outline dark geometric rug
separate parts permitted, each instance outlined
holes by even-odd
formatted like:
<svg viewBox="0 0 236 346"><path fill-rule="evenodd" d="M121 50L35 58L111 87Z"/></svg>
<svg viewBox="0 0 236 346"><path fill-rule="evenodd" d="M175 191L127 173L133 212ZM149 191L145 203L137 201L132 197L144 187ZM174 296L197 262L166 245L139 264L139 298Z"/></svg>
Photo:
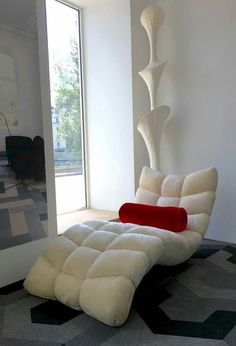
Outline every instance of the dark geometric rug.
<svg viewBox="0 0 236 346"><path fill-rule="evenodd" d="M88 316L82 312L71 309L56 301L50 301L29 295L22 287L22 281L0 289L0 345L43 345L47 346L62 345L70 346L75 345L91 346L100 345L195 345L228 345L232 346L236 345L236 245L213 241L204 240L203 244L193 256L184 263L173 267L154 266L144 278L136 291L130 315L127 322L121 327L117 328L109 327Z"/></svg>

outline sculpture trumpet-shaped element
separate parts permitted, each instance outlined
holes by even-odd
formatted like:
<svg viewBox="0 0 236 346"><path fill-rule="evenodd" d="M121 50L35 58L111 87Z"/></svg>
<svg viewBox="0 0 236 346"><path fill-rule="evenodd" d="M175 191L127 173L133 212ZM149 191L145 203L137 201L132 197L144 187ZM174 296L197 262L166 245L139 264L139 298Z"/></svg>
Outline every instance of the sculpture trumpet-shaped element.
<svg viewBox="0 0 236 346"><path fill-rule="evenodd" d="M141 22L147 33L149 39L150 49L150 60L149 65L151 65L156 62L158 62L156 45L158 32L164 20L164 13L162 9L160 7L156 6L147 6L143 11L140 18Z"/></svg>
<svg viewBox="0 0 236 346"><path fill-rule="evenodd" d="M164 123L169 115L170 113L170 106L164 105L152 110L141 118L139 122L137 127L143 138L145 142L148 151L150 163L150 167L159 171L160 167L160 161L159 156L160 158L159 152L160 148L161 136Z"/></svg>
<svg viewBox="0 0 236 346"><path fill-rule="evenodd" d="M168 61L165 61L157 63L153 66L152 67L148 66L143 70L139 72L139 74L143 79L148 87L149 93L150 98L151 110L155 109L157 106L157 95L160 79L165 66L167 62Z"/></svg>
<svg viewBox="0 0 236 346"><path fill-rule="evenodd" d="M146 84L149 92L151 107L151 112L147 113L138 123L138 130L143 137L148 151L151 168L160 170L160 161L159 156L161 137L163 126L165 121L169 115L170 111L170 106L157 106L157 96L160 79L167 61L159 61L156 48L158 32L164 20L164 12L159 6L148 6L143 11L140 19L142 24L148 35L150 48L150 59L149 64L138 74L142 77Z"/></svg>
<svg viewBox="0 0 236 346"><path fill-rule="evenodd" d="M157 52L156 45L158 32L164 20L164 15L163 11L160 7L156 6L149 6L144 9L141 15L141 22L147 33L149 39L150 49L150 59L149 63L145 69L139 72L140 76L144 79L149 91L150 100L151 104L151 109L157 108L157 93L160 80L164 68L167 61L159 61L157 56Z"/></svg>

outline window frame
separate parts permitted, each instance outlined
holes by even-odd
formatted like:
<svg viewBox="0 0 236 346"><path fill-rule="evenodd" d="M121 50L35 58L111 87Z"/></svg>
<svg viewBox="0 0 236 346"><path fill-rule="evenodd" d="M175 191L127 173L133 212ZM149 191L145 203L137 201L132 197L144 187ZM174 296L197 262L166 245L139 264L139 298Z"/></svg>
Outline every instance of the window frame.
<svg viewBox="0 0 236 346"><path fill-rule="evenodd" d="M89 177L88 162L88 157L87 124L86 118L85 95L84 63L83 34L83 29L82 31L83 25L83 12L82 8L78 6L73 2L69 0L54 0L77 11L78 16L79 28L78 32L79 46L79 54L80 76L80 84L81 90L80 90L81 120L81 140L82 148L81 148L83 159L83 168L85 188L85 206L77 210L82 210L90 208L89 191L89 182L88 175Z"/></svg>

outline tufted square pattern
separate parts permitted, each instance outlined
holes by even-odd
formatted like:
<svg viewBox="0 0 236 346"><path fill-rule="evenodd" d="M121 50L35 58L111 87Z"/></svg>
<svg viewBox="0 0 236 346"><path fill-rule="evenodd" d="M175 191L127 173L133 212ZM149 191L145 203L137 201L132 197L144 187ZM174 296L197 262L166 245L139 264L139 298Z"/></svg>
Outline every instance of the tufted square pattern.
<svg viewBox="0 0 236 346"><path fill-rule="evenodd" d="M177 175L170 175L166 176L161 174L160 172L148 167L143 167L140 179L139 188L137 191L135 201L139 203L162 206L177 206L182 207L187 211L188 217L188 222L187 229L198 233L204 235L208 226L210 216L214 202L217 183L217 170L214 168L203 170L190 174L185 177Z"/></svg>
<svg viewBox="0 0 236 346"><path fill-rule="evenodd" d="M156 234L140 233L139 228L133 224L110 223L103 221L90 222L74 226L69 229L61 236L52 241L42 255L34 265L24 283L25 288L32 294L51 299L57 299L75 309L82 309L92 316L110 325L121 325L127 318L135 290L145 273L156 263L162 252L163 242Z"/></svg>
<svg viewBox="0 0 236 346"><path fill-rule="evenodd" d="M136 202L157 205L176 205L184 207L188 213L188 228L180 234L152 227L101 221L90 221L80 225L75 225L51 242L33 266L23 285L31 294L50 299L57 299L63 303L75 309L82 310L91 316L111 326L121 326L127 319L135 290L144 276L154 264L173 265L183 262L193 254L201 243L202 236L206 230L214 200L217 181L217 173L215 169L210 169L189 175L185 178L173 175L167 177L152 169L144 167L136 197Z"/></svg>

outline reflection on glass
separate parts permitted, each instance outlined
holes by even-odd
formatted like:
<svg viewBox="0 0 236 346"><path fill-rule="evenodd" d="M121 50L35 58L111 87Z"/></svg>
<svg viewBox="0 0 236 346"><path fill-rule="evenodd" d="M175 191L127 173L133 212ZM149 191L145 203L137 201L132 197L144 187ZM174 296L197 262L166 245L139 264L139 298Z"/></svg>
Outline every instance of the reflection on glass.
<svg viewBox="0 0 236 346"><path fill-rule="evenodd" d="M0 36L1 40L0 51L0 251L14 247L14 255L18 258L24 244L28 243L27 249L30 249L26 261L31 261L33 253L30 242L41 240L48 237L48 223L47 200L45 172L44 147L40 82L38 52L38 39L36 9L36 0L21 3L21 11L17 11L17 6L12 6L13 1L0 1ZM15 280L9 272L9 268L0 263L0 281L5 276L9 280ZM12 273L16 273L24 267L24 260L21 264L14 260ZM41 242L37 242L39 250ZM13 22L12 18L18 18Z"/></svg>

